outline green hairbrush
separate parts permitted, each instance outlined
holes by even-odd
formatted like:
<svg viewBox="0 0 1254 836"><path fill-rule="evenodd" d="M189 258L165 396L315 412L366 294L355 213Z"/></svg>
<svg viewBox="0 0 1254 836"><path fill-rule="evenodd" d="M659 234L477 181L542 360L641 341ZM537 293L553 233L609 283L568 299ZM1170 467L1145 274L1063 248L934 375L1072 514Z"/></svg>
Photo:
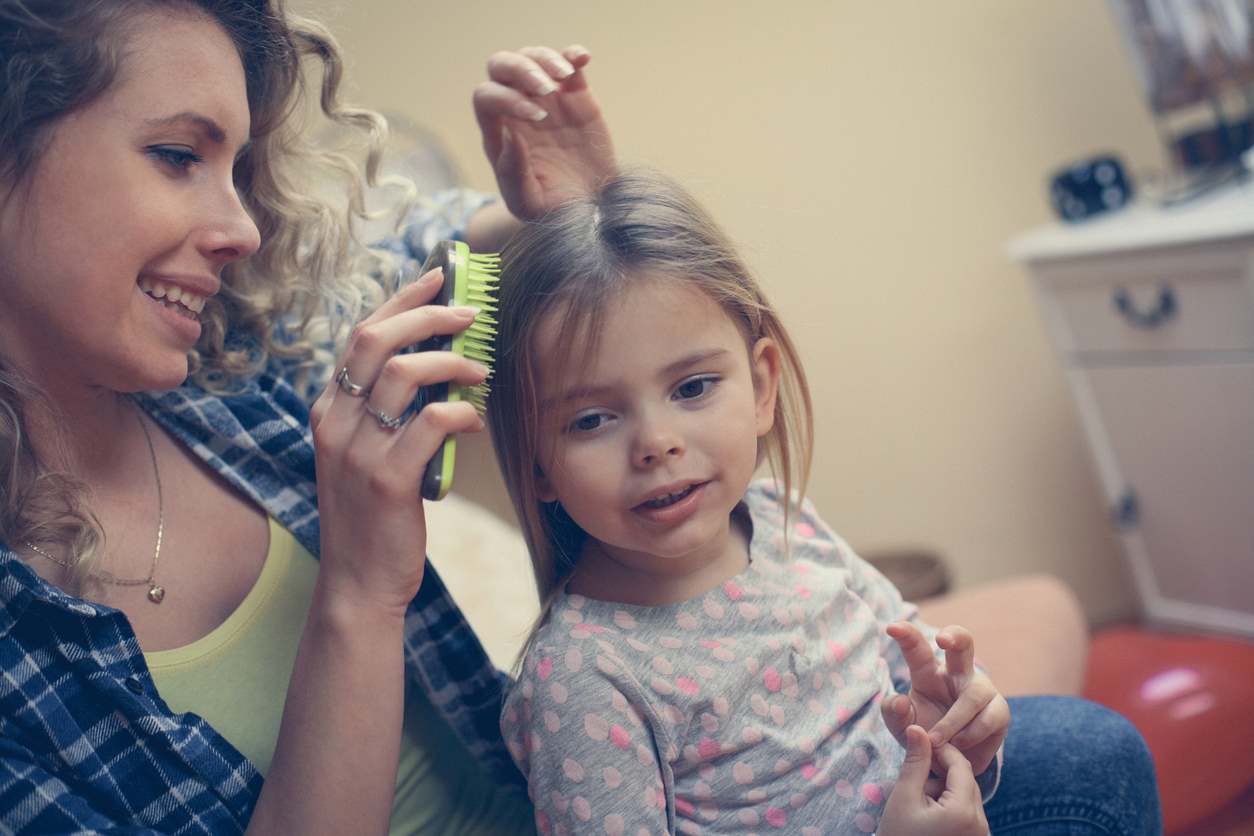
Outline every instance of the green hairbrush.
<svg viewBox="0 0 1254 836"><path fill-rule="evenodd" d="M496 296L500 259L498 254L474 254L463 241L442 241L434 247L419 275L438 268L443 272L442 289L432 303L453 306L469 305L480 309L476 319L466 330L454 335L436 335L418 344L418 351L449 351L492 367L494 355ZM432 403L466 401L471 403L480 416L484 415L489 389L489 379L472 386L442 383L421 387L416 397L415 412ZM451 435L444 440L424 471L421 494L428 500L441 500L452 486L457 439Z"/></svg>

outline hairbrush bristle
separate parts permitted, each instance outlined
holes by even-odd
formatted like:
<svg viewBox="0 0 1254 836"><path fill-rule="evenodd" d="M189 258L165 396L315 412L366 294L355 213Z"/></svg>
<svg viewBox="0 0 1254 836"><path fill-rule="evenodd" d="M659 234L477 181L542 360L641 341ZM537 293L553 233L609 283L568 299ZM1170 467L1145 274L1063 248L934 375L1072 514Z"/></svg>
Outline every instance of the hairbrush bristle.
<svg viewBox="0 0 1254 836"><path fill-rule="evenodd" d="M485 414L495 354L497 299L497 286L499 281L500 259L497 254L480 254L470 253L467 260L467 286L466 303L480 308L475 320L463 334L463 356L488 366L489 376L480 384L461 387L463 399L471 403L479 415Z"/></svg>

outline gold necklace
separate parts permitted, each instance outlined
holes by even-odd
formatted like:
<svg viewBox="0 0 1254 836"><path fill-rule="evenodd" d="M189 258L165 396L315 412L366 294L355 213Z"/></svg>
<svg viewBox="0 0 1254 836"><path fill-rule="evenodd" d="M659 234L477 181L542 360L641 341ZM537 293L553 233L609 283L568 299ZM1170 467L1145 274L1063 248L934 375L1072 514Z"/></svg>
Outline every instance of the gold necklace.
<svg viewBox="0 0 1254 836"><path fill-rule="evenodd" d="M150 433L142 416L142 412L136 407L137 416L146 441L152 462L157 491L159 520L154 553L147 578L141 579L122 579L101 570L96 576L103 582L119 586L135 586L148 585L147 599L156 605L163 601L165 594L164 588L154 582L155 572L161 551L164 525L163 495L158 463ZM28 541L24 544L37 554L54 563L66 568L73 568L73 564L57 558L43 549Z"/></svg>

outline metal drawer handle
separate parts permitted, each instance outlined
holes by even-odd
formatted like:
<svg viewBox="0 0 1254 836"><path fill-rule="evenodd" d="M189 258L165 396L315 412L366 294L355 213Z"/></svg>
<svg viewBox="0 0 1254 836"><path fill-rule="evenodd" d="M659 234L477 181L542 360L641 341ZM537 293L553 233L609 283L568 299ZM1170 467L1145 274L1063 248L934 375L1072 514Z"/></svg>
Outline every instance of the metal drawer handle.
<svg viewBox="0 0 1254 836"><path fill-rule="evenodd" d="M1143 312L1137 309L1128 291L1123 288L1116 288L1112 298L1114 306L1127 322L1135 328L1152 329L1160 326L1175 317L1179 309L1174 292L1170 286L1164 285L1159 290L1157 302L1154 308Z"/></svg>

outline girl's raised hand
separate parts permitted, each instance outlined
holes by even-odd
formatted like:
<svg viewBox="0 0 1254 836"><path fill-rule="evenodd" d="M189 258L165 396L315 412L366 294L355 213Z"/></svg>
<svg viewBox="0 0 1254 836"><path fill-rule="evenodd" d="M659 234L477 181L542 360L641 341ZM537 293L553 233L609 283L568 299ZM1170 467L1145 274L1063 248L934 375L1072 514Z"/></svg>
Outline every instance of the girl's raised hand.
<svg viewBox="0 0 1254 836"><path fill-rule="evenodd" d="M428 304L442 285L442 272L437 268L403 289L357 325L332 379L310 410L315 447L321 545L319 583L361 606L375 604L401 615L420 586L425 565L426 532L420 483L425 466L447 434L479 430L484 425L468 402L430 404L414 417L406 416L420 386L450 381L465 385L481 382L488 372L483 365L448 352L397 353L435 334L447 335L463 331L474 319L474 309Z"/></svg>
<svg viewBox="0 0 1254 836"><path fill-rule="evenodd" d="M546 47L530 47L494 53L486 62L489 79L474 89L473 104L482 135L485 152L494 169L500 193L512 215L523 220L533 220L566 201L587 193L618 170L609 130L582 71L591 59L585 48L575 45L559 51Z"/></svg>
<svg viewBox="0 0 1254 836"><path fill-rule="evenodd" d="M928 731L933 750L951 742L969 761L976 775L981 774L989 767L1006 736L1010 720L1009 705L989 678L974 667L974 639L969 631L959 626L947 626L937 633L937 644L944 652L945 663L939 663L925 635L914 625L904 621L889 625L887 631L901 649L911 676L911 688L908 694L888 697L880 704L888 729L904 744L906 726L918 724Z"/></svg>
<svg viewBox="0 0 1254 836"><path fill-rule="evenodd" d="M989 829L981 801L981 795L969 762L954 746L946 744L933 751L928 735L918 724L904 728L906 755L898 781L887 800L884 812L876 832L881 836L914 836L919 833L934 836L987 836ZM943 789L935 799L924 789L933 760L938 761L945 776Z"/></svg>

